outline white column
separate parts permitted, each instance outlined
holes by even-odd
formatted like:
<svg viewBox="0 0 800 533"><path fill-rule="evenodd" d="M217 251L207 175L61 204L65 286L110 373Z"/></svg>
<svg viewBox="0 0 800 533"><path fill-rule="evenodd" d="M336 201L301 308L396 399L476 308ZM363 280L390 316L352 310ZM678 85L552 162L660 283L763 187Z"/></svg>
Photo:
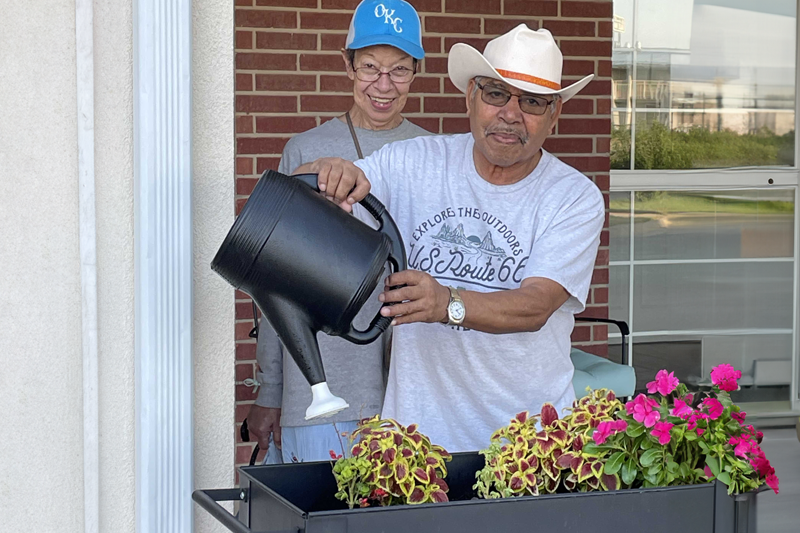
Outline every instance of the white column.
<svg viewBox="0 0 800 533"><path fill-rule="evenodd" d="M190 533L192 529L192 450L193 446L192 401L192 269L191 134L191 2L187 0L137 0L134 5L134 109L135 269L136 477L136 529L138 533Z"/></svg>

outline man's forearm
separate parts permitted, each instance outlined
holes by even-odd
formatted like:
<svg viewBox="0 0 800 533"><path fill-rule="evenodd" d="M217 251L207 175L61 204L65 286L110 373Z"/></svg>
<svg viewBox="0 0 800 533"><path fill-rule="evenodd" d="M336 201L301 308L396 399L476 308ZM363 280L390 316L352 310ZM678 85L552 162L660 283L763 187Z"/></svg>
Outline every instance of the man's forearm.
<svg viewBox="0 0 800 533"><path fill-rule="evenodd" d="M480 292L460 290L459 293L464 302L466 314L463 326L470 329L497 334L537 331L543 327L549 318L569 297L568 292L554 282L545 279L546 283L535 281L513 290L484 293Z"/></svg>

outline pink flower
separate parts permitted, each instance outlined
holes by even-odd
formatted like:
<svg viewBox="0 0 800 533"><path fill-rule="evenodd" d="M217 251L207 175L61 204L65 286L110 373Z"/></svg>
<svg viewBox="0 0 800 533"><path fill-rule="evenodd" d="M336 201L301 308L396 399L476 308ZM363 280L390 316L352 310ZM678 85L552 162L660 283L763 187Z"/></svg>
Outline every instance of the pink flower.
<svg viewBox="0 0 800 533"><path fill-rule="evenodd" d="M706 398L702 403L703 406L707 408L711 420L715 420L721 416L724 410L724 408L721 403L717 399L713 398Z"/></svg>
<svg viewBox="0 0 800 533"><path fill-rule="evenodd" d="M718 385L721 390L728 391L736 391L739 387L737 381L742 375L741 371L736 370L729 364L720 364L711 371L710 376L713 384Z"/></svg>
<svg viewBox="0 0 800 533"><path fill-rule="evenodd" d="M744 435L740 437L731 437L728 443L729 445L734 446L734 453L735 455L743 458L747 458L747 454L752 452L753 446L753 442L748 435Z"/></svg>
<svg viewBox="0 0 800 533"><path fill-rule="evenodd" d="M746 412L741 411L743 412L731 412L731 417L735 420L741 425L743 426L745 421L746 413Z"/></svg>
<svg viewBox="0 0 800 533"><path fill-rule="evenodd" d="M698 411L694 411L689 417L687 423L687 429L691 431L697 429L697 434L701 436L704 431L702 428L698 428L697 420L705 420L709 418L708 414Z"/></svg>
<svg viewBox="0 0 800 533"><path fill-rule="evenodd" d="M655 381L647 383L647 389L649 394L654 394L657 390L661 395L666 396L676 389L679 383L678 379L674 377L674 372L668 372L662 368L656 375Z"/></svg>
<svg viewBox="0 0 800 533"><path fill-rule="evenodd" d="M693 394L690 393L685 396L684 400L687 404L691 404L693 400Z"/></svg>
<svg viewBox="0 0 800 533"><path fill-rule="evenodd" d="M779 492L779 480L775 474L773 473L766 476L766 483L777 495Z"/></svg>
<svg viewBox="0 0 800 533"><path fill-rule="evenodd" d="M644 394L640 394L632 401L626 403L626 411L633 416L636 421L642 423L647 427L653 427L656 422L660 419L660 413L653 409L659 406L658 402L645 396Z"/></svg>
<svg viewBox="0 0 800 533"><path fill-rule="evenodd" d="M624 431L627 427L627 422L624 420L619 420L615 421L605 421L600 423L592 435L593 440L598 444L603 444L607 439L609 437L619 432Z"/></svg>
<svg viewBox="0 0 800 533"><path fill-rule="evenodd" d="M671 438L670 434L670 430L673 426L673 424L666 422L656 422L651 434L659 439L659 443L663 446L669 443Z"/></svg>
<svg viewBox="0 0 800 533"><path fill-rule="evenodd" d="M675 399L674 406L671 413L673 416L677 416L685 419L688 418L692 411L692 410L684 401L679 399Z"/></svg>
<svg viewBox="0 0 800 533"><path fill-rule="evenodd" d="M713 473L707 465L705 466L704 467L704 473L706 477L710 479L714 477Z"/></svg>

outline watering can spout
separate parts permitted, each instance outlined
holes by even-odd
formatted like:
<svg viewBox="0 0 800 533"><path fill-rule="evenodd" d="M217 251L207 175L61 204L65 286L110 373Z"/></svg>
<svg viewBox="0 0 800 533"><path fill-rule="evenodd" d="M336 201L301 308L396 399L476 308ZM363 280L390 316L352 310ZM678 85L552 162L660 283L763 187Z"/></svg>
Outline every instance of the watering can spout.
<svg viewBox="0 0 800 533"><path fill-rule="evenodd" d="M308 314L291 301L271 293L260 292L252 295L257 304L278 335L285 348L291 355L311 387L312 393L312 402L306 411L306 420L330 416L350 406L344 400L333 395L328 387L316 337L317 329L310 322Z"/></svg>

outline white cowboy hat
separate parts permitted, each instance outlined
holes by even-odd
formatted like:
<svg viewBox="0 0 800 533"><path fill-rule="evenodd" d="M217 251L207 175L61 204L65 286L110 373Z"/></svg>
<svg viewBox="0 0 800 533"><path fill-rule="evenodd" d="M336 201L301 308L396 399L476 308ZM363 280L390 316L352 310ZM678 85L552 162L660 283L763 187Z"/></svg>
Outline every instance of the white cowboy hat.
<svg viewBox="0 0 800 533"><path fill-rule="evenodd" d="M477 76L482 76L498 79L525 92L544 95L560 95L563 101L567 101L587 85L595 75L591 74L565 88L561 88L561 78L563 57L550 32L544 28L535 32L522 23L511 31L492 40L487 44L483 54L474 48L464 43L455 43L450 50L448 60L448 74L453 84L462 92L466 92L469 80Z"/></svg>

